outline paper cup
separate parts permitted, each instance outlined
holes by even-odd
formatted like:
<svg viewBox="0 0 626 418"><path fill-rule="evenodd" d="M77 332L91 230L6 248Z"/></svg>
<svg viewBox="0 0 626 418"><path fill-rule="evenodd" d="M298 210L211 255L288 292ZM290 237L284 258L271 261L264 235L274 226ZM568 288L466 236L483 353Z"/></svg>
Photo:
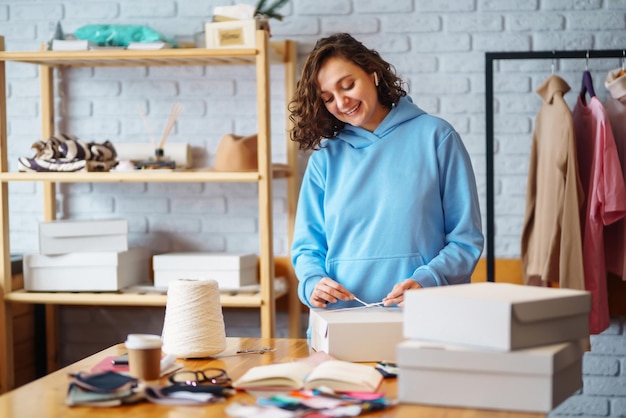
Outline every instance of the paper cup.
<svg viewBox="0 0 626 418"><path fill-rule="evenodd" d="M130 375L143 380L155 380L160 378L160 366L162 341L160 335L144 334L128 334L125 344L128 351Z"/></svg>

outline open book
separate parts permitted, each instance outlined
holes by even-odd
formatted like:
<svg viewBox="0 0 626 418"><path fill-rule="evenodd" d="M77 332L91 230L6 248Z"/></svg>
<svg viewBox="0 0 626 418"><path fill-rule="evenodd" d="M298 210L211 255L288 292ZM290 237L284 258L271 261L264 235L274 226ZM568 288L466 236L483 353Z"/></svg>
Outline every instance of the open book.
<svg viewBox="0 0 626 418"><path fill-rule="evenodd" d="M324 386L339 392L377 392L384 377L373 366L338 360L327 360L314 367L309 363L298 361L258 366L251 368L240 378L233 383L234 388L246 390L280 390L303 389L314 389Z"/></svg>

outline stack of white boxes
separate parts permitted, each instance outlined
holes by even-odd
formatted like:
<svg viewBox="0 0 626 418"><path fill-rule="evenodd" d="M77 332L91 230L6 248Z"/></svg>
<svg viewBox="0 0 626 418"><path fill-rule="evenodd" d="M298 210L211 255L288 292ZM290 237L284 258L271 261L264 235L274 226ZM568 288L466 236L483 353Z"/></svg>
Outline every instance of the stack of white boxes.
<svg viewBox="0 0 626 418"><path fill-rule="evenodd" d="M257 255L250 253L232 253L182 252L161 254L153 256L154 284L156 288L167 289L171 281L179 279L202 280L215 280L220 290L241 290L248 286L258 286L258 278Z"/></svg>
<svg viewBox="0 0 626 418"><path fill-rule="evenodd" d="M150 250L142 247L128 248L128 225L126 220L115 219L111 220L58 220L39 223L39 253L25 254L23 259L24 289L30 291L117 291L127 287L149 282Z"/></svg>
<svg viewBox="0 0 626 418"><path fill-rule="evenodd" d="M582 358L587 344L591 295L585 291L488 282L416 290L405 293L404 320L404 336L408 339L397 346L398 380L398 400L403 403L409 403L547 413L582 387Z"/></svg>

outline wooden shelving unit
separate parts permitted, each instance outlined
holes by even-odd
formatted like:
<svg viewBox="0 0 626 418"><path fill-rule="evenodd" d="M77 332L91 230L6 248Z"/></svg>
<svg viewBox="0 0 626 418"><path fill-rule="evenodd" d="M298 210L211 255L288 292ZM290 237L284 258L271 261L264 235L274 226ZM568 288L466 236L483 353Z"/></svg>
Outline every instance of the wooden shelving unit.
<svg viewBox="0 0 626 418"><path fill-rule="evenodd" d="M57 305L158 306L165 306L166 295L139 292L131 293L53 293L27 292L14 286L11 278L8 183L17 181L40 182L43 186L43 220L53 220L56 213L55 198L57 183L98 182L249 182L258 183L259 227L259 291L254 293L226 294L221 296L222 307L258 308L261 312L261 337L268 338L275 336L275 307L277 298L286 295L289 299L290 334L298 337L300 326L300 306L293 277L281 277L288 282L276 292L275 266L277 261L273 255L272 216L272 181L280 175L272 169L270 129L270 63L279 63L285 66L285 84L287 100L292 97L295 90L297 59L295 43L289 40L270 42L266 32L259 30L256 35L256 47L248 49L208 49L200 48L141 51L113 50L16 52L5 52L4 39L0 36L0 213L2 217L0 228L2 239L0 246L0 294L2 301L0 305L0 394L14 387L13 351L12 303L46 304L47 316L54 318ZM8 172L6 102L6 62L19 62L38 66L41 80L41 123L42 139L55 134L54 117L54 69L66 67L99 67L249 65L256 66L257 127L258 141L258 172L217 172L206 169L166 172L132 173L30 173ZM298 190L297 177L297 144L287 141L287 161L291 174L287 175L289 236L292 236ZM48 365L56 363L56 328L48 326L47 337L53 348L48 350ZM284 274L286 259L282 259L282 269Z"/></svg>

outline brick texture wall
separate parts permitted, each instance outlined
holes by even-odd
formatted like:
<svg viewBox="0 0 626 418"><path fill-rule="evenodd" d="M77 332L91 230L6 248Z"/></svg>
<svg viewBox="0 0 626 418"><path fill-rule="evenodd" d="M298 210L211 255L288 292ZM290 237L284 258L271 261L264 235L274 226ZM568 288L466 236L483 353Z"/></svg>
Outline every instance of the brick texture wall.
<svg viewBox="0 0 626 418"><path fill-rule="evenodd" d="M273 37L296 39L301 60L319 37L338 31L350 32L391 61L409 84L411 97L425 110L449 120L460 132L472 158L485 214L485 101L484 51L500 51L612 49L626 48L625 0L294 0L283 8L284 22L271 21ZM78 69L60 72L60 92L56 103L59 128L85 139L135 142L148 140L136 106L143 108L158 136L173 101L186 106L171 140L191 143L195 165L211 165L215 147L224 133L248 134L255 131L254 73L246 68L166 68ZM124 217L129 220L131 245L147 245L156 252L188 250L229 251L257 251L256 188L250 185L186 184L82 184L61 186L58 195L59 217ZM532 128L540 102L534 90L554 69L573 88L566 98L572 106L586 66L592 73L599 98L608 97L602 83L608 71L623 64L617 59L559 60L499 61L494 77L496 257L518 258ZM59 21L67 33L89 23L145 24L169 36L192 38L211 17L213 7L233 1L161 0L29 0L0 0L0 35L5 36L6 50L33 50L48 39L52 25ZM585 356L584 389L551 413L555 416L626 417L626 353L625 318L615 317L609 330L592 338L592 351ZM63 360L67 362L117 341L131 329L160 329L163 312L143 309L66 308L61 314L64 347ZM29 145L40 137L38 72L35 66L8 64L9 165L14 170L17 157L30 154ZM11 183L11 246L16 253L36 249L36 228L41 216L41 191L37 184ZM284 159L284 89L278 73L272 84L272 123L275 160ZM278 254L287 254L284 183L275 185L275 249ZM234 316L233 332L257 323L253 316ZM99 332L88 331L97 323Z"/></svg>

